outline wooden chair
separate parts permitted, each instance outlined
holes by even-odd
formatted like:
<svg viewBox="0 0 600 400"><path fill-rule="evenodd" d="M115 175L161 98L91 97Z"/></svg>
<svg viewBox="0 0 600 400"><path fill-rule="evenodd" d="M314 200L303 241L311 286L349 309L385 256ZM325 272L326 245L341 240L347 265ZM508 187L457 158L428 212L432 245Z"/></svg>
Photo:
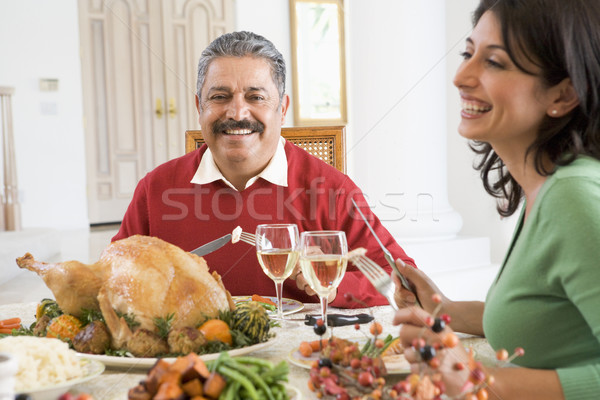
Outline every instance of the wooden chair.
<svg viewBox="0 0 600 400"><path fill-rule="evenodd" d="M288 127L282 128L281 133L285 139L298 146L344 173L346 172L346 162L345 158L346 154L345 143L345 126L324 126L322 127ZM185 139L186 145L186 154L200 147L204 142L201 131L199 130L187 130Z"/></svg>

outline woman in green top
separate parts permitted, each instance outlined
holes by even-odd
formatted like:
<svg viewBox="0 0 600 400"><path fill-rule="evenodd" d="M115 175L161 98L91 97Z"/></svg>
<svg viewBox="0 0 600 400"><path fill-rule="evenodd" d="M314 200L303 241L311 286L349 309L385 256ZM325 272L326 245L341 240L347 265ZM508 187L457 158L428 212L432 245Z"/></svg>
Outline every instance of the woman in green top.
<svg viewBox="0 0 600 400"><path fill-rule="evenodd" d="M513 361L524 368L504 368L491 371L496 383L487 390L492 399L599 399L600 392L600 0L482 0L474 14L474 29L467 39L462 61L454 80L462 102L460 134L472 141L471 146L479 156L476 168L480 170L485 189L499 200L498 210L503 217L515 213L523 200L520 218L508 253L484 303L478 302L454 302L442 296L442 312L452 317L452 327L458 331L486 336L494 349L523 347L526 353ZM408 306L395 314L394 323L402 324L401 335L406 348L422 333L426 318L436 305L430 298L439 289L420 269L398 266L414 286L424 309ZM466 359L466 353L459 346L444 357L440 369L449 395L460 393L469 371L455 369L455 362ZM415 296L403 289L398 293L405 305L414 303ZM414 363L419 359L416 350L407 349L407 358ZM432 341L439 340L432 331L426 330Z"/></svg>

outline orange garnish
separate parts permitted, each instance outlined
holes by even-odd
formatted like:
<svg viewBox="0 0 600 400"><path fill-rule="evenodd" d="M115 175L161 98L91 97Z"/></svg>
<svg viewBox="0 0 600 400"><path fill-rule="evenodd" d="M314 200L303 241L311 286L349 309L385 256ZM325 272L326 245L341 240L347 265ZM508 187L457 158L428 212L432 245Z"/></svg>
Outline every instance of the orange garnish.
<svg viewBox="0 0 600 400"><path fill-rule="evenodd" d="M2 328L17 327L20 325L21 321L22 320L18 317L13 317L15 318L3 319L5 320L0 320L0 327Z"/></svg>
<svg viewBox="0 0 600 400"><path fill-rule="evenodd" d="M206 340L211 341L215 340L220 341L227 344L232 345L232 336L229 327L225 321L217 319L212 319L203 323L198 329L204 336Z"/></svg>
<svg viewBox="0 0 600 400"><path fill-rule="evenodd" d="M274 302L267 298L261 296L257 294L253 294L252 297L252 301L255 301L264 303L276 306L276 305Z"/></svg>

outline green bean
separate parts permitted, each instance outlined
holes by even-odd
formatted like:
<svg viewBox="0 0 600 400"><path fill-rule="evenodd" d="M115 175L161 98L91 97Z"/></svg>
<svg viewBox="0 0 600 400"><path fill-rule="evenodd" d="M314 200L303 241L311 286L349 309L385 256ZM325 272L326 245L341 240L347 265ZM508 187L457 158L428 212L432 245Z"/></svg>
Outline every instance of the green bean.
<svg viewBox="0 0 600 400"><path fill-rule="evenodd" d="M273 368L261 374L261 377L266 381L276 382L279 381L287 381L287 376L289 372L289 365L284 361L282 361Z"/></svg>
<svg viewBox="0 0 600 400"><path fill-rule="evenodd" d="M224 376L231 379L231 380L239 382L242 387L246 389L250 398L254 400L259 400L258 392L256 390L252 382L237 371L224 365L220 365L218 368L218 372Z"/></svg>
<svg viewBox="0 0 600 400"><path fill-rule="evenodd" d="M283 400L288 399L287 391L284 385L280 384L276 384L271 388L275 395L276 399L277 400Z"/></svg>
<svg viewBox="0 0 600 400"><path fill-rule="evenodd" d="M234 381L229 384L228 383L227 389L224 391L225 393L224 397L223 394L219 398L219 400L235 400L240 387L240 383L238 381Z"/></svg>
<svg viewBox="0 0 600 400"><path fill-rule="evenodd" d="M262 390L267 396L269 400L275 400L269 388L263 379L249 367L245 365L241 364L234 359L232 359L225 363L228 367L236 370L247 376L254 385Z"/></svg>
<svg viewBox="0 0 600 400"><path fill-rule="evenodd" d="M273 363L270 361L258 358L252 357L236 357L235 360L240 363L245 364L249 364L258 365L266 368L271 369L274 367Z"/></svg>
<svg viewBox="0 0 600 400"><path fill-rule="evenodd" d="M287 381L287 376L289 372L289 366L284 360L275 365L270 361L253 357L239 357L233 358L226 352L222 352L217 359L207 362L207 365L211 371L217 371L226 378L228 382L226 388L220 396L220 400L234 400L241 399L264 400L276 400L288 398L285 388L280 382Z"/></svg>
<svg viewBox="0 0 600 400"><path fill-rule="evenodd" d="M213 372L217 370L217 369L222 363L230 358L229 354L226 352L221 352L218 358L214 360L207 361L206 364L209 371Z"/></svg>

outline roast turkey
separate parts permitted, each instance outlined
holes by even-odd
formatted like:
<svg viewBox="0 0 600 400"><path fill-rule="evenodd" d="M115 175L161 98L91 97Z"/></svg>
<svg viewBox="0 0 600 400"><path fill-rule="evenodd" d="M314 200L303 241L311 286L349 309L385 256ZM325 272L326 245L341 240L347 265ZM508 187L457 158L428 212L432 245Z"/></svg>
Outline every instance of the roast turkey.
<svg viewBox="0 0 600 400"><path fill-rule="evenodd" d="M113 348L123 348L131 337L132 333L123 315L133 316L141 329L155 330L154 318L166 318L173 313L172 328L195 326L207 316L216 317L220 311L233 309L234 304L229 293L223 285L219 275L215 272L211 274L204 259L157 238L139 235L135 235L112 243L104 250L98 262L89 265L74 261L53 264L36 261L29 253L17 259L18 266L35 272L40 275L53 294L63 312L77 316L81 315L82 309L101 310L112 337Z"/></svg>

